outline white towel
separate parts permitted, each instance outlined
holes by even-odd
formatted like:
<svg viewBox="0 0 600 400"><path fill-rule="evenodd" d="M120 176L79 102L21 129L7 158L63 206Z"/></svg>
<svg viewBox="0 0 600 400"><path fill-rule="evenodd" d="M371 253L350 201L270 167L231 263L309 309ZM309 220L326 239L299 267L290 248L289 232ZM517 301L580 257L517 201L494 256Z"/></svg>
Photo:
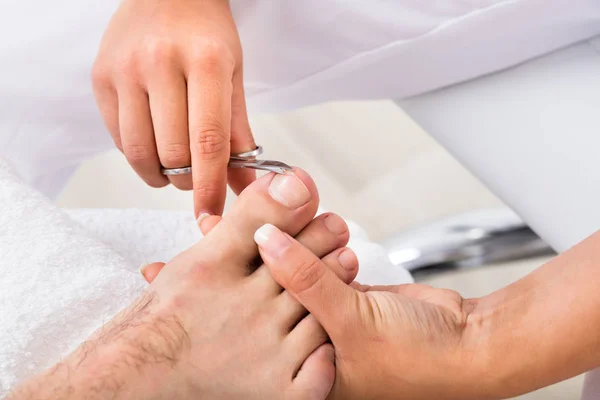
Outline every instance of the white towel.
<svg viewBox="0 0 600 400"><path fill-rule="evenodd" d="M134 299L146 285L134 266L109 247L92 238L66 214L52 205L49 201L22 183L4 161L0 160L0 327L0 398L18 382L54 363L79 344L97 328Z"/></svg>
<svg viewBox="0 0 600 400"><path fill-rule="evenodd" d="M167 261L202 237L190 213L182 212L127 210L72 210L65 212L55 207L45 198L21 182L8 163L0 158L0 327L0 398L18 382L51 365L67 354L97 328L134 299L146 285L138 271L140 265L147 262ZM351 244L361 261L360 279L365 283L398 283L411 281L410 275L404 270L393 268L382 248L368 241L363 231L354 224L350 223L352 239Z"/></svg>
<svg viewBox="0 0 600 400"><path fill-rule="evenodd" d="M202 237L190 212L137 210L135 209L74 209L65 211L85 228L86 232L108 245L116 252L128 261L131 267L138 267L143 264L158 261L167 261L180 252L189 247ZM413 281L410 275L404 268L393 267L385 250L378 244L370 241L365 231L353 221L347 221L351 235L349 245L356 253L361 266L357 280L365 284L387 284Z"/></svg>

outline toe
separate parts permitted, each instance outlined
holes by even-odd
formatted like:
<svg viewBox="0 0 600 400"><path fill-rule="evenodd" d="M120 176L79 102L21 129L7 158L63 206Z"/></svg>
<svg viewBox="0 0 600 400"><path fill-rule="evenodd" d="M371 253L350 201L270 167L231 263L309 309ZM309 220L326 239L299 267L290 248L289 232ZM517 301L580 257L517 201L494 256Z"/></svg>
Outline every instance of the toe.
<svg viewBox="0 0 600 400"><path fill-rule="evenodd" d="M331 391L335 381L335 350L331 344L323 344L310 354L301 367L292 383L290 395L285 398L301 399L322 400L327 398Z"/></svg>
<svg viewBox="0 0 600 400"><path fill-rule="evenodd" d="M333 252L322 258L323 263L331 270L342 280L346 283L349 284L357 277L359 265L358 260L354 252L348 248L341 248ZM307 313L306 309L287 291L283 291L276 300L276 308L282 319L282 328L284 332L289 332Z"/></svg>
<svg viewBox="0 0 600 400"><path fill-rule="evenodd" d="M259 255L253 236L258 228L267 223L276 226L283 231L293 236L297 235L313 218L317 210L319 198L315 184L305 171L298 169L284 174L269 174L257 180L244 190L231 209L203 240L188 251L186 255L194 260L195 264L214 266L222 273L239 276L248 274L247 266Z"/></svg>
<svg viewBox="0 0 600 400"><path fill-rule="evenodd" d="M309 314L304 317L283 341L283 351L286 355L286 359L290 359L290 364L295 376L306 359L320 346L328 342L329 338L325 330L313 316Z"/></svg>
<svg viewBox="0 0 600 400"><path fill-rule="evenodd" d="M297 240L319 258L321 258L346 245L349 239L349 230L345 222L340 216L331 213L327 213L319 216L309 223L296 237ZM282 288L273 280L267 267L263 264L249 279L255 281L257 285L261 285L263 290L278 294L282 292ZM337 274L343 279L351 272L341 267L338 262L334 262L330 266L341 273Z"/></svg>
<svg viewBox="0 0 600 400"><path fill-rule="evenodd" d="M161 262L156 262L151 264L145 264L140 267L140 272L144 278L148 283L152 283L158 275L165 265L165 263Z"/></svg>

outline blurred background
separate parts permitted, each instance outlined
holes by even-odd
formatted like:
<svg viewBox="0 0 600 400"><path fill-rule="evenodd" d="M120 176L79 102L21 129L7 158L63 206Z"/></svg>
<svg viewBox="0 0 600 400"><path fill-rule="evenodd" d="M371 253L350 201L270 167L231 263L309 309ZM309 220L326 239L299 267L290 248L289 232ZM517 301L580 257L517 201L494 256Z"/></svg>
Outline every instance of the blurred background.
<svg viewBox="0 0 600 400"><path fill-rule="evenodd" d="M315 180L320 191L322 207L360 224L374 241L382 242L398 233L456 213L493 207L504 207L503 203L421 129L392 101L368 102L332 103L280 114L252 116L251 123L257 143L264 146L265 152L262 158L280 160L307 170ZM100 155L83 165L57 200L59 206L83 208L143 208L193 211L191 193L180 192L172 187L153 189L146 186L130 168L121 154L116 150ZM420 281L457 290L465 297L485 295L518 279L544 263L549 257L538 257L525 260L492 264L482 267L438 272L420 277ZM578 400L583 380L579 377L519 398L523 400ZM228 205L235 199L230 193Z"/></svg>

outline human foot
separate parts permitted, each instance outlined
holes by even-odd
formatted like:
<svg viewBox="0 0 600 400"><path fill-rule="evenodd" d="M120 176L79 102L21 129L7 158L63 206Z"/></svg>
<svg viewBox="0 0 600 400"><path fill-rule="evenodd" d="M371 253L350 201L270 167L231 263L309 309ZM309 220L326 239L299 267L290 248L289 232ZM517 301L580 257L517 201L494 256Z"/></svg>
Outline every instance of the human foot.
<svg viewBox="0 0 600 400"><path fill-rule="evenodd" d="M203 240L167 265L152 284L152 288L160 295L166 285L174 279L186 287L193 286L189 296L176 298L176 312L188 335L197 334L188 351L183 352L180 362L191 367L193 371L205 371L201 376L189 376L188 380L196 382L201 392L215 398L325 398L332 386L334 377L333 350L330 346L320 347L327 342L327 336L319 324L286 292L274 280L264 265L252 272L248 267L259 255L253 239L255 231L267 222L293 235L297 235L298 239L346 282L353 281L357 271L357 261L351 250L341 249L348 241L348 230L342 219L329 213L311 221L318 207L318 196L313 182L303 171L297 170L292 174L263 177L245 190L232 209ZM166 301L170 308L175 304Z"/></svg>
<svg viewBox="0 0 600 400"><path fill-rule="evenodd" d="M324 215L311 222L317 209L318 197L313 181L303 171L297 170L293 174L264 177L248 187L230 212L203 240L165 266L144 296L97 332L68 359L48 373L53 377L64 377L69 382L51 387L69 389L64 398L84 397L91 390L101 390L112 398L161 399L184 398L305 399L324 399L332 387L335 374L333 350L323 329L291 296L277 285L265 266L249 269L259 254L252 237L259 226L269 223L298 238L344 281L351 282L357 271L357 260L350 250L339 249L348 241L348 230L343 221L335 215Z"/></svg>

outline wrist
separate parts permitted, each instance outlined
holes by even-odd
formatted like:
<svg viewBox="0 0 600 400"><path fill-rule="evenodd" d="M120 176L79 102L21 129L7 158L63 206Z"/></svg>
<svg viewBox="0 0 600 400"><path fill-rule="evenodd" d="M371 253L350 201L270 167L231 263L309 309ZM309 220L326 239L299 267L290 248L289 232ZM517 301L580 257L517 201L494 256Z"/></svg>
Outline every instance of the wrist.
<svg viewBox="0 0 600 400"><path fill-rule="evenodd" d="M446 377L444 396L466 400L498 400L506 398L498 391L496 365L490 350L490 338L485 335L490 331L489 325L493 323L495 310L489 308L489 300L485 298L474 298L472 299L464 299L462 303L462 319L460 336L456 346L452 345L438 364L442 366L442 375Z"/></svg>
<svg viewBox="0 0 600 400"><path fill-rule="evenodd" d="M470 376L473 383L473 398L490 400L512 398L532 391L558 381L550 379L539 367L539 363L548 363L550 359L539 356L540 349L544 348L540 334L540 315L531 307L535 300L530 296L534 292L527 281L521 281L479 299L471 300L473 307L468 316L464 334L463 345L471 356Z"/></svg>
<svg viewBox="0 0 600 400"><path fill-rule="evenodd" d="M502 394L503 390L500 383L502 381L498 353L494 347L494 341L492 337L493 329L501 309L500 305L493 303L489 297L466 300L470 308L467 312L467 316L461 344L462 357L466 379L466 385L470 391L466 395L468 399L493 400L507 398Z"/></svg>
<svg viewBox="0 0 600 400"><path fill-rule="evenodd" d="M493 399L500 398L511 398L559 382L600 366L600 337L596 334L600 321L597 269L600 256L599 250L600 234L596 235L557 257L524 278L490 295L474 301L475 306L468 316L462 343L467 353L472 354L472 379L479 384L473 387L479 390L479 398Z"/></svg>

